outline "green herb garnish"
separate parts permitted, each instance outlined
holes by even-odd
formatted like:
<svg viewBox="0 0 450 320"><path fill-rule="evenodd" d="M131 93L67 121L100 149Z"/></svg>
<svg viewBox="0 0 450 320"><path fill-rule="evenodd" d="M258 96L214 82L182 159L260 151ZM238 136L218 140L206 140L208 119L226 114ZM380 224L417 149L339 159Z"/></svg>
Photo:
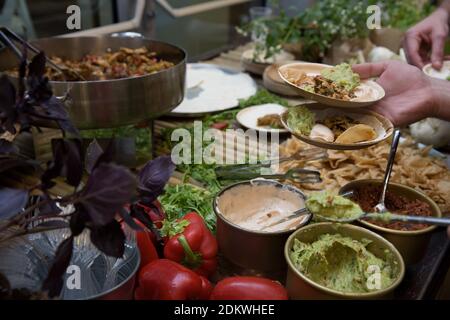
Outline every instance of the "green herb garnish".
<svg viewBox="0 0 450 320"><path fill-rule="evenodd" d="M187 184L180 184L182 185L166 186L164 194L159 197L159 200L164 209L168 221L173 221L182 217L188 213L193 211L202 216L209 229L214 232L216 224L216 218L212 206L214 194L206 190Z"/></svg>

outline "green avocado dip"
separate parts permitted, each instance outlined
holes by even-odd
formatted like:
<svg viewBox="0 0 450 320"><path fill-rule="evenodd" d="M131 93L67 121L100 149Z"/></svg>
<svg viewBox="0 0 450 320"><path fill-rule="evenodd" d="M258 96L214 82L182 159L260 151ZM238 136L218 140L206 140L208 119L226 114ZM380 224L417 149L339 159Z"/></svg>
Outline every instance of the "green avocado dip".
<svg viewBox="0 0 450 320"><path fill-rule="evenodd" d="M287 120L287 124L290 129L299 134L309 135L312 129L315 124L315 115L307 107L303 106L297 106L295 107L291 107L288 109Z"/></svg>
<svg viewBox="0 0 450 320"><path fill-rule="evenodd" d="M347 63L343 63L331 68L327 68L322 70L321 75L325 78L333 82L351 92L360 84L360 79L359 75L353 72L350 65Z"/></svg>
<svg viewBox="0 0 450 320"><path fill-rule="evenodd" d="M386 249L386 259L384 260L376 256L366 248L372 242L366 238L360 241L338 234L323 234L315 242L309 243L304 243L296 239L290 253L290 258L296 268L308 278L317 283L330 289L346 293L364 293L383 289L388 287L395 281L395 267L386 261L392 261L390 252Z"/></svg>
<svg viewBox="0 0 450 320"><path fill-rule="evenodd" d="M336 195L326 191L321 192L316 192L311 194L306 201L306 207L312 214L327 218L331 220L355 220L359 218L363 213L363 212L359 205L348 199L342 196Z"/></svg>

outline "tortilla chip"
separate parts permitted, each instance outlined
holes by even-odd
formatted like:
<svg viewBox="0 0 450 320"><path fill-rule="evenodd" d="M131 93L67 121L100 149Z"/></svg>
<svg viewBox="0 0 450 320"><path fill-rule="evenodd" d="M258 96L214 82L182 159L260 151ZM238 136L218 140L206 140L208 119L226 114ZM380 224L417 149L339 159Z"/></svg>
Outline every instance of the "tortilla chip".
<svg viewBox="0 0 450 320"><path fill-rule="evenodd" d="M376 138L377 134L373 128L367 125L363 124L358 124L351 127L346 130L340 135L336 138L336 143L346 144L350 144L372 140Z"/></svg>

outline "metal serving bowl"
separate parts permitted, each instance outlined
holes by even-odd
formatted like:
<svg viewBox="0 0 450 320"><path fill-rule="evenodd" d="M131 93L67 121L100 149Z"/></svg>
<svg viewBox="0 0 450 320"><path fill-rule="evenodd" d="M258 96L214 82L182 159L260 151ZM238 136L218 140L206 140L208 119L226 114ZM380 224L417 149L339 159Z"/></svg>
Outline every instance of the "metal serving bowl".
<svg viewBox="0 0 450 320"><path fill-rule="evenodd" d="M95 299L106 300L127 300L132 299L137 271L140 264L140 256L134 238L134 233L125 229L127 238L124 255L121 259L106 256L95 247L90 240L89 233L86 231L74 239L74 249L70 265L78 267L78 271L73 270L64 276L64 284L59 299L66 300L91 300ZM13 288L24 288L34 291L39 291L44 280L47 276L53 262L54 255L59 244L70 235L70 229L60 229L16 238L0 244L0 270L9 280ZM75 272L77 272L80 287L69 287L71 275L75 276Z"/></svg>
<svg viewBox="0 0 450 320"><path fill-rule="evenodd" d="M369 228L382 236L395 245L395 246L400 252L407 266L408 265L413 264L421 260L425 254L431 237L432 231L436 229L436 226L431 226L420 230L410 231L404 231L385 228L371 223L369 221L359 220L359 223L365 227ZM389 183L388 191L412 200L417 199L428 204L430 207L432 212L432 216L441 217L442 214L437 204L430 198L424 194L414 189L404 185L395 183ZM366 186L380 186L383 182L380 180L363 179L365 180L357 180L349 183L340 189L340 193L343 193Z"/></svg>
<svg viewBox="0 0 450 320"><path fill-rule="evenodd" d="M231 222L220 212L218 204L223 193L237 186L243 185L268 184L287 189L305 200L306 196L298 189L289 185L285 185L273 180L254 180L241 182L228 186L219 193L214 200L213 206L217 219L217 231L216 231L219 248L224 257L237 266L245 270L250 270L249 274L256 274L269 276L283 274L283 278L286 270L286 263L283 254L284 245L290 234L310 221L311 216L309 215L304 218L295 229L292 229L276 232L251 231Z"/></svg>
<svg viewBox="0 0 450 320"><path fill-rule="evenodd" d="M181 103L184 97L186 65L186 54L184 50L172 45L163 42L139 38L121 37L79 37L77 38L48 38L32 41L33 45L42 50L50 57L55 56L68 59L80 59L87 54L103 54L109 49L116 51L123 47L134 49L144 47L157 53L158 57L174 63L173 67L159 72L138 77L99 81L83 81L69 82L51 81L55 96L63 96L69 88L72 101L69 111L72 120L79 129L109 128L133 124L146 120L153 119L169 112ZM0 72L16 67L19 63L16 56L8 48L0 52Z"/></svg>
<svg viewBox="0 0 450 320"><path fill-rule="evenodd" d="M290 236L286 243L284 251L285 257L288 264L288 269L286 285L290 299L384 299L392 297L394 289L400 284L404 276L405 270L405 266L402 257L396 248L389 242L375 233L364 228L347 224L338 224L326 222L306 226L298 230ZM389 250L393 255L392 259L397 267L395 271L396 275L394 282L388 287L382 290L364 293L346 293L337 291L326 287L311 280L302 273L295 267L290 258L290 252L293 246L295 239L308 243L316 241L320 235L327 234L335 234L338 233L356 240L367 239L373 242L366 248L376 256L385 256L385 250Z"/></svg>

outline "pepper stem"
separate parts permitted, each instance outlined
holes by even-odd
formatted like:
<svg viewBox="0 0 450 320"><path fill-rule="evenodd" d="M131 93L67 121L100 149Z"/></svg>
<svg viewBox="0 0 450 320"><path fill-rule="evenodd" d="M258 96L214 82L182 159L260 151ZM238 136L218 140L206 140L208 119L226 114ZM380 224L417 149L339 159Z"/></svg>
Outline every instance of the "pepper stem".
<svg viewBox="0 0 450 320"><path fill-rule="evenodd" d="M193 252L185 236L181 234L178 238L178 240L180 244L183 248L185 255L185 257L183 261L183 264L190 268L194 269L200 266L202 262L202 257L200 253L197 253Z"/></svg>

